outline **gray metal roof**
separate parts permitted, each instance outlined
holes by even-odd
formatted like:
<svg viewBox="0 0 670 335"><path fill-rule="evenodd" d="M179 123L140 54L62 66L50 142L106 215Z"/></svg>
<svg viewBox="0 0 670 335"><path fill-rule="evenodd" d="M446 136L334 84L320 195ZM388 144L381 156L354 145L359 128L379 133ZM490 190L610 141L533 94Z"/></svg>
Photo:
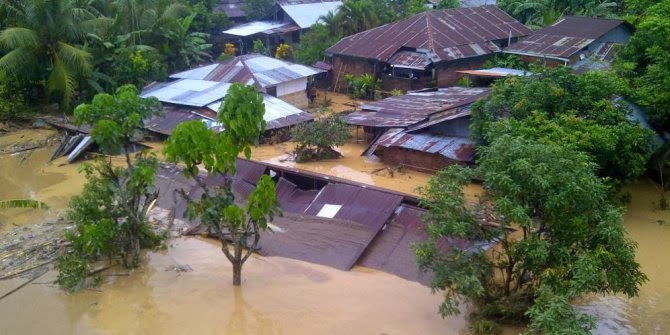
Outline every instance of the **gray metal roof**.
<svg viewBox="0 0 670 335"><path fill-rule="evenodd" d="M271 130L285 127L313 120L314 116L310 113L305 112L282 100L274 97L267 94L263 94L265 109L264 119L266 122L266 129ZM219 101L207 106L210 109L217 113L223 101Z"/></svg>
<svg viewBox="0 0 670 335"><path fill-rule="evenodd" d="M158 84L144 91L141 95L142 98L155 97L162 102L197 107L203 107L216 101L221 99L226 95L231 84L213 81L182 79L172 82Z"/></svg>
<svg viewBox="0 0 670 335"><path fill-rule="evenodd" d="M302 29L309 28L318 21L320 17L325 15L332 11L336 12L343 2L339 1L309 1L311 2L301 1L300 3L292 2L279 2L279 5L286 14Z"/></svg>
<svg viewBox="0 0 670 335"><path fill-rule="evenodd" d="M319 71L308 66L296 64L265 56L256 54L241 55L225 62L212 64L170 75L170 78L189 79L193 79L233 83L237 82L247 84L255 84L260 88L275 86L281 83L308 77L319 73Z"/></svg>
<svg viewBox="0 0 670 335"><path fill-rule="evenodd" d="M265 31L282 27L290 24L285 22L261 21L254 21L252 22L246 23L239 25L233 27L229 29L223 31L223 34L245 37L264 32Z"/></svg>
<svg viewBox="0 0 670 335"><path fill-rule="evenodd" d="M529 76L533 74L528 71L515 69L495 67L494 68L475 70L461 70L456 72L460 73L486 77L496 77L519 76Z"/></svg>

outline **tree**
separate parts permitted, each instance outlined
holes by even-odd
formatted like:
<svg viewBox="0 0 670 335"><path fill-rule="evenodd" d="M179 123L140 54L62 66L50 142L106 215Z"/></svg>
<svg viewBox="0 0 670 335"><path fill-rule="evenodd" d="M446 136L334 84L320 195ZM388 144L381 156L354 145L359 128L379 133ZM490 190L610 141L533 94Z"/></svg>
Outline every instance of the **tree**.
<svg viewBox="0 0 670 335"><path fill-rule="evenodd" d="M457 305L462 297L468 298L475 304L477 317L504 322L529 322L530 333L588 334L592 323L589 318L574 311L569 302L589 293L637 295L639 286L647 280L635 258L635 243L625 236L621 209L613 206L608 197L609 187L595 173L596 166L590 162L587 155L554 143L542 144L506 135L498 138L480 152L479 172L485 181L486 197L492 205L498 225L481 225L483 217L481 209L486 207L465 204L462 189L472 175L456 167L442 172L432 179L422 193L421 203L429 209L424 219L431 241L416 246L417 260L422 269L433 269L434 277L431 287L444 291L446 298L439 311L444 315L457 313ZM490 241L492 236L498 236L501 242L487 252L476 247L465 249L452 246L447 253L439 249L440 241L449 238Z"/></svg>
<svg viewBox="0 0 670 335"><path fill-rule="evenodd" d="M654 149L652 133L630 120L629 113L625 106L616 103L612 100L616 95L625 92L625 85L614 76L599 72L589 72L579 76L572 74L568 68L556 69L532 69L537 73L532 76L510 78L496 83L490 96L474 105L471 128L475 139L483 146L504 134L535 140L542 143L554 143L571 146L576 150L586 152L597 165L599 175L623 182L635 179L645 171L646 165Z"/></svg>
<svg viewBox="0 0 670 335"><path fill-rule="evenodd" d="M311 27L309 32L302 37L301 42L295 50L294 55L297 62L310 65L324 58L323 54L325 50L336 43L339 39L338 35L333 35L327 27L321 24L316 24Z"/></svg>
<svg viewBox="0 0 670 335"><path fill-rule="evenodd" d="M271 15L274 8L274 0L245 0L242 8L246 16L249 21L264 19Z"/></svg>
<svg viewBox="0 0 670 335"><path fill-rule="evenodd" d="M213 46L207 43L209 35L201 32L190 32L190 27L197 14L192 14L184 18L177 19L173 29L166 30L164 34L165 39L162 49L165 54L167 54L168 68L172 70L187 68L202 61L207 60L211 61L212 57L207 51Z"/></svg>
<svg viewBox="0 0 670 335"><path fill-rule="evenodd" d="M630 41L620 53L615 66L619 74L625 78L634 89L632 96L640 106L646 110L650 123L660 132L670 129L670 111L667 107L670 103L670 92L666 89L670 84L670 80L667 74L670 73L670 42L667 37L670 33L670 22L666 19L670 13L670 1L664 0L648 8L644 17L638 26L636 31Z"/></svg>
<svg viewBox="0 0 670 335"><path fill-rule="evenodd" d="M224 131L218 135L209 129L200 120L179 124L169 139L165 151L166 156L169 160L184 164L184 175L194 180L203 194L196 200L182 190L182 194L188 201L187 215L191 218L199 218L201 222L217 234L222 244L222 251L233 267L233 285L240 286L242 266L258 246L261 231L268 229L268 224L279 211L274 182L268 175L262 176L246 201L244 209L238 205L232 184L235 173L235 162L239 154L243 152L248 160L251 154L250 146L258 141L265 128L263 117L265 110L262 97L253 86L245 86L233 83L217 116L224 126ZM211 187L205 183L205 177L217 176L223 179L223 184L218 187ZM199 165L205 169L206 176L200 174Z"/></svg>
<svg viewBox="0 0 670 335"><path fill-rule="evenodd" d="M5 4L14 16L13 22L17 25L6 28L0 32L0 46L8 51L0 60L0 71L25 81L43 83L45 100L59 102L62 107L68 107L74 95L79 78L85 78L91 73L91 55L77 45L83 42L84 26L96 24L96 15L86 8L79 7L77 1L67 0L58 1L50 0L29 0L16 5Z"/></svg>
<svg viewBox="0 0 670 335"><path fill-rule="evenodd" d="M140 264L140 248L155 246L162 239L154 233L148 223L146 217L150 204L158 197L158 192L154 185L155 171L158 166L157 157L147 151L141 151L131 159L132 141L138 136L143 128L143 121L160 112L160 103L155 99L141 99L136 88L129 84L118 89L116 95L102 94L96 95L91 103L78 106L74 112L77 125L87 124L92 126L91 136L102 151L108 154L122 153L125 159L126 166L122 168L113 165L111 158L99 157L94 165L85 164L82 169L86 174L87 182L81 195L72 198L67 217L75 223L75 230L66 236L71 244L70 250L59 258L58 263L59 274L58 283L65 288L72 290L80 287L84 284L89 272L89 265L101 255L109 257L110 261L118 256L125 268L134 268Z"/></svg>
<svg viewBox="0 0 670 335"><path fill-rule="evenodd" d="M343 120L336 116L331 116L308 123L301 124L295 127L292 131L292 138L296 143L295 152L296 162L302 162L332 158L337 158L342 155L333 149L333 147L343 145L351 136L351 132L350 128Z"/></svg>

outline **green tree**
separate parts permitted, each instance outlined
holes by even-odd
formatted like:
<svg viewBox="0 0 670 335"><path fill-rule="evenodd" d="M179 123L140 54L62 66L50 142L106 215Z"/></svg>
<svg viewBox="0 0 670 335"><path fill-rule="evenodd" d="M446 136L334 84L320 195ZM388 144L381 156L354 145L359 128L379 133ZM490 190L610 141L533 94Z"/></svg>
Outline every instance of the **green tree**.
<svg viewBox="0 0 670 335"><path fill-rule="evenodd" d="M13 26L6 28L0 32L0 46L7 51L0 59L0 70L7 75L16 77L29 82L43 83L45 101L57 101L64 107L68 107L74 95L79 79L89 77L91 70L91 55L78 46L83 42L84 26L92 26L98 23L96 15L86 8L78 7L79 3L72 0L28 0L14 6L5 3L6 8L11 8Z"/></svg>
<svg viewBox="0 0 670 335"><path fill-rule="evenodd" d="M292 131L292 137L296 144L295 151L296 161L301 162L332 158L337 158L342 155L333 149L333 147L343 145L351 136L351 129L343 120L336 116L331 116L308 123L301 124L295 127Z"/></svg>
<svg viewBox="0 0 670 335"><path fill-rule="evenodd" d="M327 27L321 24L316 24L311 27L310 31L303 36L300 43L294 53L295 58L297 62L310 65L315 62L323 59L323 52L329 47L335 44L339 39L338 35L333 35Z"/></svg>
<svg viewBox="0 0 670 335"><path fill-rule="evenodd" d="M217 134L198 121L179 124L169 139L165 150L166 157L170 160L184 164L184 174L195 181L204 194L197 199L192 198L182 189L182 194L188 201L187 215L191 218L199 218L203 224L217 233L222 245L222 251L233 267L233 285L237 286L241 285L241 273L243 265L257 247L260 239L260 233L268 228L268 224L279 211L274 182L267 174L260 178L255 189L249 196L243 208L238 205L232 186L235 175L235 162L239 154L243 152L248 160L251 154L251 145L257 143L265 128L263 117L265 110L262 97L253 86L245 86L233 83L217 116L224 126L224 132ZM222 186L210 188L204 181L206 177L201 175L199 165L204 168L207 176L220 176L224 181Z"/></svg>
<svg viewBox="0 0 670 335"><path fill-rule="evenodd" d="M475 139L483 146L505 134L535 140L542 143L554 143L571 146L575 149L587 153L598 166L600 176L613 178L613 181L631 181L642 174L654 149L652 133L630 120L629 110L611 101L615 96L625 91L625 84L608 73L596 72L589 72L580 76L572 74L568 68L534 69L536 74L532 76L510 78L496 83L490 96L474 105L471 128Z"/></svg>
<svg viewBox="0 0 670 335"><path fill-rule="evenodd" d="M438 9L442 9L459 8L461 4L460 5L460 0L440 0L437 4L436 8Z"/></svg>
<svg viewBox="0 0 670 335"><path fill-rule="evenodd" d="M251 21L263 19L273 14L273 10L275 4L273 0L245 0L242 8L248 20Z"/></svg>
<svg viewBox="0 0 670 335"><path fill-rule="evenodd" d="M645 15L627 46L619 54L616 66L618 73L623 76L634 89L632 96L640 106L646 110L650 123L661 132L670 129L670 93L667 89L670 85L670 77L666 74L670 73L670 42L667 37L670 36L670 22L666 19L670 13L670 1L664 0L648 8Z"/></svg>
<svg viewBox="0 0 670 335"><path fill-rule="evenodd" d="M542 144L506 135L498 138L480 151L479 172L484 179L485 197L490 204L469 205L464 200L462 188L469 182L473 172L454 167L435 175L422 192L421 203L429 209L424 219L431 241L416 246L417 260L421 268L433 270L432 288L444 291L445 299L439 310L444 315L458 313L457 304L465 297L473 302L478 317L505 323L529 322L529 332L535 334L588 334L592 323L589 318L574 311L570 303L575 298L592 293L637 295L639 286L647 280L635 258L635 243L626 236L622 218L622 209L613 206L608 197L609 187L595 173L595 165L590 163L587 155L554 143ZM491 236L498 236L500 243L487 252L475 246L465 249L453 246L446 253L438 247L445 238L491 241ZM487 226L482 219L491 219L491 205L496 223Z"/></svg>
<svg viewBox="0 0 670 335"><path fill-rule="evenodd" d="M168 69L175 70L186 68L206 60L211 61L212 57L207 51L213 46L207 42L209 35L201 32L190 32L190 27L196 15L192 14L184 18L177 19L173 29L166 30L164 34L165 38L162 48L163 52L167 55Z"/></svg>
<svg viewBox="0 0 670 335"><path fill-rule="evenodd" d="M253 49L252 47L253 52L258 54L265 55L269 55L269 50L264 44L261 39L255 39L253 42Z"/></svg>
<svg viewBox="0 0 670 335"><path fill-rule="evenodd" d="M140 248L158 245L160 238L152 230L147 221L146 217L150 204L158 197L158 190L154 187L155 172L158 166L157 157L147 151L141 151L131 159L132 141L139 136L143 128L143 121L160 112L160 103L154 99L141 99L136 88L129 84L118 89L116 95L102 94L96 95L91 103L78 106L74 112L77 125L87 124L92 126L91 136L102 151L108 154L122 153L125 159L126 167L118 167L113 164L111 158L99 157L94 165L85 164L82 169L86 174L87 182L81 195L72 198L67 217L75 223L75 230L67 235L71 245L70 250L59 258L58 263L59 274L58 283L65 288L71 290L79 288L84 284L89 272L89 265L101 255L109 256L110 261L118 256L125 267L132 268L138 266L140 261Z"/></svg>

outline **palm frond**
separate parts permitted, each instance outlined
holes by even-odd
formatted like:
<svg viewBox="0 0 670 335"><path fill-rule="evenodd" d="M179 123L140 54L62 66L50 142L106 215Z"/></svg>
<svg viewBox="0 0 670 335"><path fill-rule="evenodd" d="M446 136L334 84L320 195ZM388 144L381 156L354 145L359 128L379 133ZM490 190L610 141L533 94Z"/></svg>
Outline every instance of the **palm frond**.
<svg viewBox="0 0 670 335"><path fill-rule="evenodd" d="M45 209L49 209L49 206L45 203L37 200L27 199L12 199L10 200L0 200L0 209L19 208L24 208Z"/></svg>
<svg viewBox="0 0 670 335"><path fill-rule="evenodd" d="M64 62L55 54L51 72L48 77L47 82L47 88L50 93L61 93L61 104L67 107L69 104L74 93L75 87L75 81L73 75L68 70L68 68Z"/></svg>
<svg viewBox="0 0 670 335"><path fill-rule="evenodd" d="M62 42L58 42L57 54L59 58L65 65L69 69L75 69L79 72L85 74L90 72L91 68L91 55L86 51L78 48L66 43Z"/></svg>
<svg viewBox="0 0 670 335"><path fill-rule="evenodd" d="M34 30L26 28L15 27L4 29L0 34L0 45L9 49L13 49L23 47L35 47L39 45L40 41L39 35Z"/></svg>
<svg viewBox="0 0 670 335"><path fill-rule="evenodd" d="M26 47L21 47L13 50L4 55L0 60L0 71L7 73L16 74L24 72L24 70L29 70L33 64L33 62L35 59L34 55L30 49Z"/></svg>

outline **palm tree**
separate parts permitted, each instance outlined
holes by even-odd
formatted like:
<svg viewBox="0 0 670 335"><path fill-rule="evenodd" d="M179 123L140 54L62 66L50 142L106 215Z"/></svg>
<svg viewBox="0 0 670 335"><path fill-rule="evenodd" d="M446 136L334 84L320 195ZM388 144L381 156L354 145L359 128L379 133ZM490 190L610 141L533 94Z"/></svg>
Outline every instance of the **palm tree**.
<svg viewBox="0 0 670 335"><path fill-rule="evenodd" d="M0 200L0 209L17 208L23 208L44 209L49 209L49 206L45 203L41 202L37 200L27 199L13 199L9 200Z"/></svg>
<svg viewBox="0 0 670 335"><path fill-rule="evenodd" d="M59 101L62 107L68 108L76 88L77 79L87 77L91 70L91 56L78 45L83 42L84 32L82 28L85 25L93 25L98 22L96 14L88 8L76 7L87 1L65 0L28 0L15 4L4 2L5 10L12 13L16 26L7 28L0 32L0 46L8 51L0 60L0 70L21 79L38 82L44 86L47 101Z"/></svg>

